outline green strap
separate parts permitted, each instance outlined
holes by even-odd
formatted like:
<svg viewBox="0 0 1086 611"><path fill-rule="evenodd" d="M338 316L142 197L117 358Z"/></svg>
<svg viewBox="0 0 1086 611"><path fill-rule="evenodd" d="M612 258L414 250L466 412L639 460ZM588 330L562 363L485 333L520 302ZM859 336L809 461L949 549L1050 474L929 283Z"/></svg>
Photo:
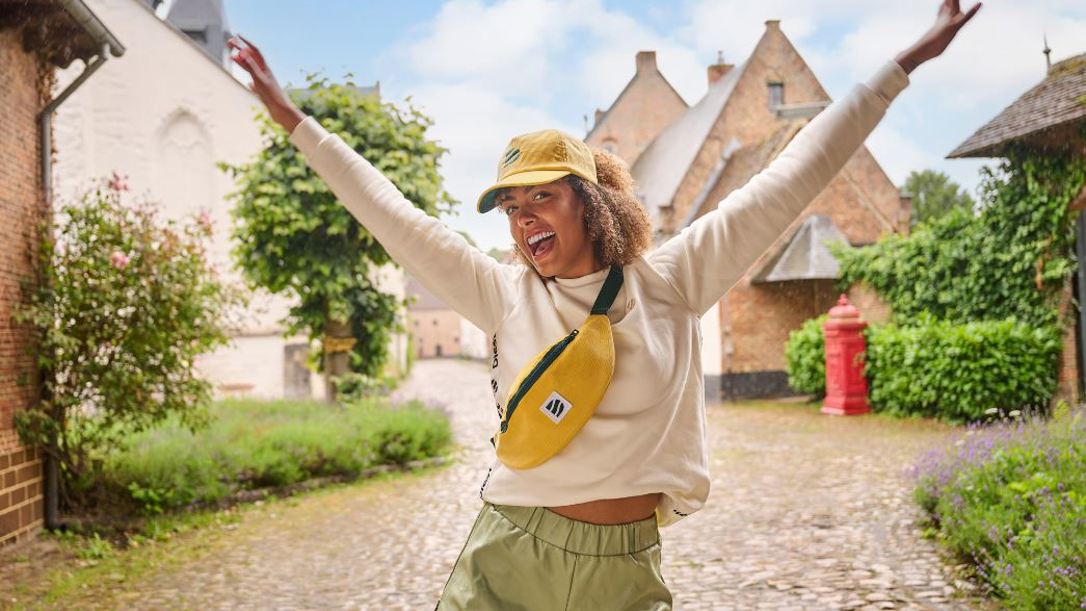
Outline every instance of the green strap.
<svg viewBox="0 0 1086 611"><path fill-rule="evenodd" d="M621 266L617 265L612 265L611 269L595 302L591 310L590 314L595 315L606 315L614 301L623 283L623 274Z"/></svg>

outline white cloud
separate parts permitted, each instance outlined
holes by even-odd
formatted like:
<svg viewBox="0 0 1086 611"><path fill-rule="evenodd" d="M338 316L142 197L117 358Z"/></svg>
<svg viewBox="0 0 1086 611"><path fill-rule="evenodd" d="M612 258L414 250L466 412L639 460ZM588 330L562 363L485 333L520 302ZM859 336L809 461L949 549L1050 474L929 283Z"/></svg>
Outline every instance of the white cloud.
<svg viewBox="0 0 1086 611"><path fill-rule="evenodd" d="M694 104L705 92L705 69L721 49L730 64L744 61L764 32L766 19L780 19L783 30L834 96L844 95L848 85L864 79L921 35L933 23L937 1L881 3L864 0L821 0L812 3L789 0L692 0L678 9L683 26L660 32L650 20L640 21L618 3L607 7L599 0L448 0L430 22L408 33L381 63L397 67L384 86L393 98L408 93L436 120L433 132L451 152L443 169L447 188L462 203L460 216L449 221L452 226L469 230L484 249L510 243L503 219L474 212L476 194L494 179L496 157L513 135L550 126L581 134L581 114L608 107L634 73L634 56L638 50L656 50L659 68L689 103ZM986 5L944 56L914 72L911 85L867 143L897 185L913 169L932 168L947 172L972 190L979 162L943 160L947 152L1043 76L1041 37L1046 32L1056 60L1081 52L1081 41L1086 39L1086 4L1078 0L1049 0L1041 2L1003 1Z"/></svg>
<svg viewBox="0 0 1086 611"><path fill-rule="evenodd" d="M475 207L478 194L495 181L498 157L513 135L548 128L557 128L576 133L575 129L564 125L542 108L519 105L490 92L466 84L416 86L411 92L414 102L435 121L430 134L449 150L442 168L446 189L461 202L459 216L449 219L450 226L468 231L483 250L496 246L506 247L511 242L504 218L494 213L483 215L477 213Z"/></svg>

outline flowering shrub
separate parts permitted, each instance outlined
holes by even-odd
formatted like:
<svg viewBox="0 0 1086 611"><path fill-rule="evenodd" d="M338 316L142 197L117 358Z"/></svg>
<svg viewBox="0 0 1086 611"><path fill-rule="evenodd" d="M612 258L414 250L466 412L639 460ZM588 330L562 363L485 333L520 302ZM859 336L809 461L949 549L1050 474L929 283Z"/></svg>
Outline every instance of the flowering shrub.
<svg viewBox="0 0 1086 611"><path fill-rule="evenodd" d="M16 320L33 324L40 331L35 360L42 374L42 401L16 415L16 427L24 443L41 446L59 462L61 502L70 509L88 502L94 468L111 449L118 447L125 437L175 414L192 429L204 422L204 408L210 399L210 383L196 376L194 358L228 341L229 316L244 302L240 293L220 283L208 260L205 244L212 232L207 213L187 224L159 219L153 203L128 201L125 178L115 173L84 196L82 202L61 207L55 241L46 230L41 245L41 276L25 296L26 306L16 313Z"/></svg>
<svg viewBox="0 0 1086 611"><path fill-rule="evenodd" d="M937 537L956 554L972 562L993 593L1005 599L1008 606L1015 609L1059 609L1086 608L1086 408L1069 409L1062 401L1051 420L1019 418L984 427L972 425L948 448L933 451L914 467L917 500L931 519Z"/></svg>

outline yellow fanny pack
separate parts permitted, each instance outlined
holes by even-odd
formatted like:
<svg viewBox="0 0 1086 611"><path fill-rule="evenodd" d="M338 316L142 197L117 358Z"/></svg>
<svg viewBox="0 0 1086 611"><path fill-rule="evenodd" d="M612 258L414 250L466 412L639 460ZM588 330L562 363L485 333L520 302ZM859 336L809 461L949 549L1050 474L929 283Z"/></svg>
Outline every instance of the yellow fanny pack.
<svg viewBox="0 0 1086 611"><path fill-rule="evenodd" d="M508 467L522 469L538 466L562 450L585 425L596 409L608 387L613 375L615 354L611 326L607 314L623 282L622 267L615 265L611 269L585 323L536 356L530 364L522 369L514 382L506 404L505 416L493 440L498 458Z"/></svg>

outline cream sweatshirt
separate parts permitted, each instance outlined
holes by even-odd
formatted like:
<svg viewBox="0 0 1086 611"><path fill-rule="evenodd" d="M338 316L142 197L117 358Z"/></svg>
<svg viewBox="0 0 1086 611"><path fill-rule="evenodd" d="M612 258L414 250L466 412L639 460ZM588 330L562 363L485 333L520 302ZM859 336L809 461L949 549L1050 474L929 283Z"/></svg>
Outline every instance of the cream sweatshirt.
<svg viewBox="0 0 1086 611"><path fill-rule="evenodd" d="M842 99L830 105L801 130L771 164L720 202L718 207L624 268L625 282L608 315L613 324L616 362L612 381L593 417L563 450L541 466L524 470L510 469L494 458L482 482L480 497L493 503L523 506L557 506L658 492L664 493L655 513L659 526L667 526L703 507L710 490L699 320L835 176L879 122L890 103L910 81L901 67L891 60ZM584 322L607 274L606 269L578 278L544 280L524 264L501 264L468 244L463 237L412 205L372 164L309 116L292 131L290 139L354 217L374 235L396 261L436 296L491 336L491 387L499 420L515 376L535 355ZM490 438L496 430L477 433Z"/></svg>

